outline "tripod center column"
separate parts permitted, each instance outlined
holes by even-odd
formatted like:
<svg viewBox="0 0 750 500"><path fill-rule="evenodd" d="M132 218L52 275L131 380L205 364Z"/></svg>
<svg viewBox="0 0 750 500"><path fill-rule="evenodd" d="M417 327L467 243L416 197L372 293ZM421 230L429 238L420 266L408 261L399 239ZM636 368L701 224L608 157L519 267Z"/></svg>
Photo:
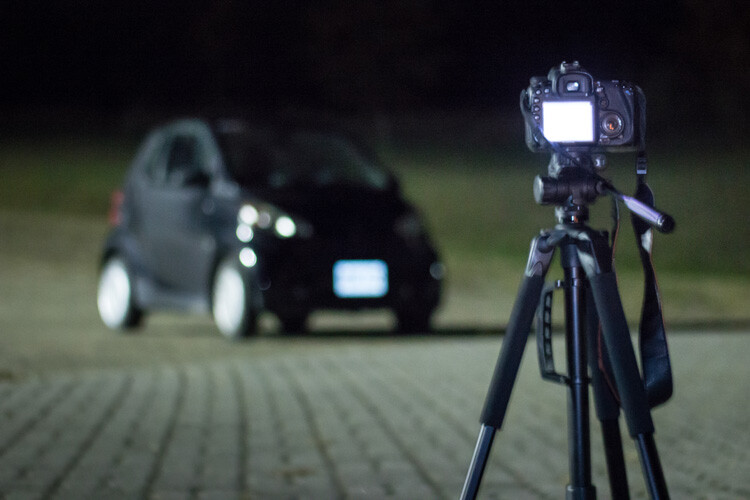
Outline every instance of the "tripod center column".
<svg viewBox="0 0 750 500"><path fill-rule="evenodd" d="M595 488L591 483L590 427L589 416L589 383L586 338L586 295L587 279L580 263L574 243L570 242L561 246L561 257L565 278L566 349L568 374L568 423L569 475L570 483L567 488L567 500L587 500L596 498Z"/></svg>

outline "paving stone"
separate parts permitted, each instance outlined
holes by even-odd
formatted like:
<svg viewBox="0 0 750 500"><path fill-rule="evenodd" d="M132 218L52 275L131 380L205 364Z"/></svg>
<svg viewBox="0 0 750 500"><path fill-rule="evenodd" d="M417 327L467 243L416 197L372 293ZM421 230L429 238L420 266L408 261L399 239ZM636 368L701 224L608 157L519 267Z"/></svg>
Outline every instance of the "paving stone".
<svg viewBox="0 0 750 500"><path fill-rule="evenodd" d="M450 339L395 339L350 345L346 340L324 343L304 355L280 353L250 362L235 358L185 365L67 374L45 379L0 384L0 499L150 498L239 499L456 498L460 492L479 428L478 418L502 339L474 337ZM672 498L750 499L750 435L747 431L750 335L736 332L705 334L678 333L670 339L676 385L675 397L667 404L653 411L658 448ZM541 381L534 357L526 356L516 381L504 425L497 435L480 491L480 498L520 499L561 498L568 480L566 388ZM609 496L598 421L591 410L592 476L601 498ZM632 498L647 497L637 454L623 422L622 430Z"/></svg>

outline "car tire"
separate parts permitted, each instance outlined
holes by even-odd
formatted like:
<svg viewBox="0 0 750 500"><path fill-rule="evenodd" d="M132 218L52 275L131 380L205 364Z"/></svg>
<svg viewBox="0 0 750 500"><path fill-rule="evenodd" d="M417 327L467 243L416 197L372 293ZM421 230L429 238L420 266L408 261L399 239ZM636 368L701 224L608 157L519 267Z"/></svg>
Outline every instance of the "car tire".
<svg viewBox="0 0 750 500"><path fill-rule="evenodd" d="M211 309L215 324L222 335L232 340L238 340L249 336L255 333L258 313L254 299L254 291L248 279L243 274L234 259L225 259L217 268L214 276L211 299Z"/></svg>
<svg viewBox="0 0 750 500"><path fill-rule="evenodd" d="M429 332L431 329L430 323L431 311L427 311L418 309L412 310L401 310L396 312L397 326L398 331L402 333L422 333Z"/></svg>
<svg viewBox="0 0 750 500"><path fill-rule="evenodd" d="M286 334L299 334L307 332L307 322L308 314L304 313L299 314L293 314L281 316L280 319L282 332Z"/></svg>
<svg viewBox="0 0 750 500"><path fill-rule="evenodd" d="M97 306L100 317L106 326L114 330L128 331L139 325L142 318L142 311L136 306L134 298L134 284L133 275L124 259L116 254L106 259L102 266L99 276L97 294Z"/></svg>

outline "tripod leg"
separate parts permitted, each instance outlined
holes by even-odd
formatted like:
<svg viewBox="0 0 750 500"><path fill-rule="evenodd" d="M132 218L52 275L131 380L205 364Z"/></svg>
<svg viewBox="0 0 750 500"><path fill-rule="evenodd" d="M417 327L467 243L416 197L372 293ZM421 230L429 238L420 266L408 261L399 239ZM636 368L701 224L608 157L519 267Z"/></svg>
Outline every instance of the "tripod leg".
<svg viewBox="0 0 750 500"><path fill-rule="evenodd" d="M482 424L470 465L460 498L462 499L475 499L478 491L495 434L495 428Z"/></svg>
<svg viewBox="0 0 750 500"><path fill-rule="evenodd" d="M498 359L488 391L480 420L482 425L475 450L461 495L461 499L472 499L476 497L495 433L502 425L512 390L544 284L544 279L552 257L554 248L548 248L546 244L547 236L539 236L533 240L525 275L516 298Z"/></svg>
<svg viewBox="0 0 750 500"><path fill-rule="evenodd" d="M629 330L620 299L614 272L607 272L589 277L597 310L601 319L606 350L609 356L616 384L631 437L636 440L644 475L652 499L665 499L669 497L665 480L653 438L654 428L645 387L641 378L634 352Z"/></svg>
<svg viewBox="0 0 750 500"><path fill-rule="evenodd" d="M602 434L611 495L612 500L626 500L630 499L626 468L624 458L622 441L619 424L617 419L609 419L605 418L601 420Z"/></svg>
<svg viewBox="0 0 750 500"><path fill-rule="evenodd" d="M530 331L544 283L544 278L539 276L525 277L522 284L510 318L499 356L488 391L480 420L485 425L496 428L500 428L504 419L511 393Z"/></svg>
<svg viewBox="0 0 750 500"><path fill-rule="evenodd" d="M597 417L600 421L611 495L613 500L626 500L630 498L619 423L620 407L605 379L604 373L611 373L608 356L605 349L599 349L599 319L594 307L587 307L588 343L589 360L591 376L591 384L593 392ZM593 304L593 297L590 290L587 295L587 304Z"/></svg>
<svg viewBox="0 0 750 500"><path fill-rule="evenodd" d="M612 254L606 234L586 228L576 233L568 233L577 238L579 258L589 279L596 309L602 325L602 334L622 407L631 437L636 440L644 476L652 499L668 499L669 495L653 437L654 427L645 386L641 377L617 285L617 279L612 266Z"/></svg>

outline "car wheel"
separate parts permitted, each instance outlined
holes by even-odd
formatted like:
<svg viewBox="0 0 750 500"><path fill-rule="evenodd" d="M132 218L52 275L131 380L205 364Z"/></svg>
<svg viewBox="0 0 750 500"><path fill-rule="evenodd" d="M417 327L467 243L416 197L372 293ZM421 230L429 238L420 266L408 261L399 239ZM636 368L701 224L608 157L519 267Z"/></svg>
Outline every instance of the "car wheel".
<svg viewBox="0 0 750 500"><path fill-rule="evenodd" d="M406 333L418 333L427 332L431 329L430 325L431 311L417 310L402 310L396 312L397 326L399 332Z"/></svg>
<svg viewBox="0 0 750 500"><path fill-rule="evenodd" d="M257 311L253 302L252 291L247 279L243 275L236 264L231 259L227 259L219 265L215 274L212 291L212 312L215 323L220 332L226 337L232 339L239 339L255 333L257 316Z"/></svg>
<svg viewBox="0 0 750 500"><path fill-rule="evenodd" d="M97 298L98 311L102 320L107 327L117 330L127 330L139 325L142 315L141 310L136 307L134 300L134 283L131 272L123 259L116 255L107 259L101 269L98 285Z"/></svg>

